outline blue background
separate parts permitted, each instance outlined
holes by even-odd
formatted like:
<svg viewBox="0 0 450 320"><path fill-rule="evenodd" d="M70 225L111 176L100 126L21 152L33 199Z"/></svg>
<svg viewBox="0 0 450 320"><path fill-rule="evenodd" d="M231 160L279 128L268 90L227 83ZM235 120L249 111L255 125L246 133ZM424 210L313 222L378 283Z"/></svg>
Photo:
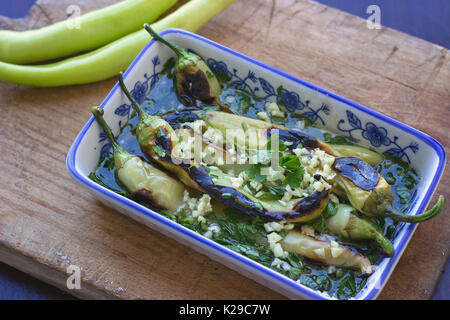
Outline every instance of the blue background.
<svg viewBox="0 0 450 320"><path fill-rule="evenodd" d="M370 16L366 12L368 5L378 5L381 10L381 24L443 46L450 49L450 0L330 0L315 0L322 3L364 18ZM73 299L72 296L8 266L0 262L0 299ZM25 16L36 0L0 0L0 14L15 18L19 18ZM432 299L450 299L450 268L448 260L446 266Z"/></svg>
<svg viewBox="0 0 450 320"><path fill-rule="evenodd" d="M316 0L317 2L337 8L347 12L367 19L371 15L366 13L367 7L371 5L379 5L381 13L381 24L388 27L395 29L443 46L450 50L450 0Z"/></svg>

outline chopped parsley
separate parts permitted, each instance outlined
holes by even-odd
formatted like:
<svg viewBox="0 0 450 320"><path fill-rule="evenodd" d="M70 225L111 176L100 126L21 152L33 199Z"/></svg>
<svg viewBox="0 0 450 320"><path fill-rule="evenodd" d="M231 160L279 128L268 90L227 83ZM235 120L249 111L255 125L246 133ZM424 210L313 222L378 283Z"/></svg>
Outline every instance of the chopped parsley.
<svg viewBox="0 0 450 320"><path fill-rule="evenodd" d="M267 175L265 175L261 174L261 169L264 167L269 167L266 165L258 163L251 166L249 169L245 170L245 172L250 180L252 180L258 182L263 182L267 177Z"/></svg>
<svg viewBox="0 0 450 320"><path fill-rule="evenodd" d="M284 187L288 185L293 189L298 188L303 179L303 175L305 174L305 169L301 164L297 156L293 155L285 155L280 160L280 165L288 172L283 182Z"/></svg>
<svg viewBox="0 0 450 320"><path fill-rule="evenodd" d="M166 153L164 149L163 149L157 145L153 145L152 148L156 154L160 157L165 157Z"/></svg>

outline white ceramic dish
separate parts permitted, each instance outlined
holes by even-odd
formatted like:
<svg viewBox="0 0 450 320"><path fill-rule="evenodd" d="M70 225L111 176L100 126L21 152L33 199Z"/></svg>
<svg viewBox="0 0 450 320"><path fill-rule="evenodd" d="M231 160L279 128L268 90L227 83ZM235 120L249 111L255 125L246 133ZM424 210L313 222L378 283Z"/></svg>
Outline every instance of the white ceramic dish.
<svg viewBox="0 0 450 320"><path fill-rule="evenodd" d="M429 202L444 169L446 156L443 147L431 137L406 125L318 87L280 71L195 34L176 29L168 29L161 34L184 48L192 49L206 60L214 72L224 72L228 73L234 86L246 89L258 96L273 99L282 98L289 111L302 113L329 130L359 139L361 144L365 144L385 153L395 154L412 165L417 171L421 179L408 213L413 215L425 209ZM95 183L88 178L89 173L96 168L101 153L108 151L109 147L100 128L92 117L84 127L75 140L67 156L67 168L73 177L105 204L150 227L165 234L258 282L291 298L328 299L328 296L304 286L262 265L186 228L131 200L121 196ZM131 89L136 100L142 100L157 80L165 62L174 55L168 48L152 40L137 57L125 73L125 84ZM416 228L416 224L403 224L397 229L394 241L395 255L389 259L383 259L367 282L364 288L355 298L360 299L375 299L383 288ZM131 105L116 84L101 105L105 112L104 116L115 134L128 119ZM279 97L276 89L281 85L283 89Z"/></svg>

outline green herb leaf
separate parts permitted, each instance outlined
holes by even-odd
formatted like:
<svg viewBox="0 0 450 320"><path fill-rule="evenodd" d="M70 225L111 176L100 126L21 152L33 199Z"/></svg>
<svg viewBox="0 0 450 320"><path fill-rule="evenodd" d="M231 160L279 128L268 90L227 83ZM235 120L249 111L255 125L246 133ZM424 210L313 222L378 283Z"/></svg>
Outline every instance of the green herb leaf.
<svg viewBox="0 0 450 320"><path fill-rule="evenodd" d="M220 83L227 83L231 80L231 76L229 74L225 73L219 73L215 74L215 75L217 79Z"/></svg>
<svg viewBox="0 0 450 320"><path fill-rule="evenodd" d="M277 89L277 94L280 98L282 95L283 86L281 84Z"/></svg>
<svg viewBox="0 0 450 320"><path fill-rule="evenodd" d="M286 190L284 186L267 186L268 190L272 193L282 197L286 191Z"/></svg>
<svg viewBox="0 0 450 320"><path fill-rule="evenodd" d="M303 177L305 170L301 164L297 156L293 155L287 155L280 158L280 163L281 167L285 168L288 172L283 182L283 185L289 185L293 189L298 188L303 179Z"/></svg>
<svg viewBox="0 0 450 320"><path fill-rule="evenodd" d="M166 153L165 150L160 147L156 145L153 145L152 147L156 154L160 157L165 157Z"/></svg>
<svg viewBox="0 0 450 320"><path fill-rule="evenodd" d="M340 135L332 136L332 135L328 133L324 133L324 141L330 144L341 145L355 145L355 142L357 141L352 141L351 138L347 137L339 136Z"/></svg>
<svg viewBox="0 0 450 320"><path fill-rule="evenodd" d="M278 200L282 198L279 195L271 193L272 192L264 192L264 194L258 198L258 199L266 201L274 200Z"/></svg>
<svg viewBox="0 0 450 320"><path fill-rule="evenodd" d="M88 178L100 185L116 193L126 197L130 197L130 196L127 192L123 192L119 190L117 190L105 184L100 177L99 177L93 172L91 172L88 176Z"/></svg>
<svg viewBox="0 0 450 320"><path fill-rule="evenodd" d="M284 168L292 172L302 168L302 166L298 157L294 155L288 154L290 155L283 156L280 160L280 165Z"/></svg>
<svg viewBox="0 0 450 320"><path fill-rule="evenodd" d="M267 165L261 164L253 164L249 169L245 170L245 172L250 180L253 180L258 182L262 182L268 177L265 175L261 174L261 170L263 167L267 167Z"/></svg>

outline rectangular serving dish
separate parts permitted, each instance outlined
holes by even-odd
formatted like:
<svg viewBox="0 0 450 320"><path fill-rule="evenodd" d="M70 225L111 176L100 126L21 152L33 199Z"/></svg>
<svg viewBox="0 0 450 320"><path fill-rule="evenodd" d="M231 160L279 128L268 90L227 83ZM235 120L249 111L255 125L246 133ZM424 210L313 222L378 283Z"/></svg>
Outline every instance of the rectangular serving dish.
<svg viewBox="0 0 450 320"><path fill-rule="evenodd" d="M418 189L413 198L408 214L414 215L426 208L443 172L446 160L445 151L441 144L431 137L413 128L314 85L278 70L198 35L177 29L168 29L160 34L182 47L190 49L204 58L214 73L227 73L231 78L231 82L234 87L245 89L259 97L277 100L282 99L288 111L300 113L308 117L315 123L336 133L358 139L360 144L374 148L380 152L395 155L411 164L417 171L421 178ZM89 173L95 170L101 155L109 151L110 146L100 128L91 117L73 143L67 157L67 167L73 178L105 204L154 229L161 232L260 283L290 298L329 299L328 295L313 290L292 280L287 277L178 224L135 202L97 184L88 178ZM171 50L152 39L129 67L125 74L125 81L136 101L142 101L157 81L164 64L169 58L175 56ZM418 225L401 223L397 229L394 240L395 253L393 257L383 259L355 299L375 299L383 288ZM100 106L105 110L104 117L116 135L129 118L131 109L130 103L116 84Z"/></svg>

